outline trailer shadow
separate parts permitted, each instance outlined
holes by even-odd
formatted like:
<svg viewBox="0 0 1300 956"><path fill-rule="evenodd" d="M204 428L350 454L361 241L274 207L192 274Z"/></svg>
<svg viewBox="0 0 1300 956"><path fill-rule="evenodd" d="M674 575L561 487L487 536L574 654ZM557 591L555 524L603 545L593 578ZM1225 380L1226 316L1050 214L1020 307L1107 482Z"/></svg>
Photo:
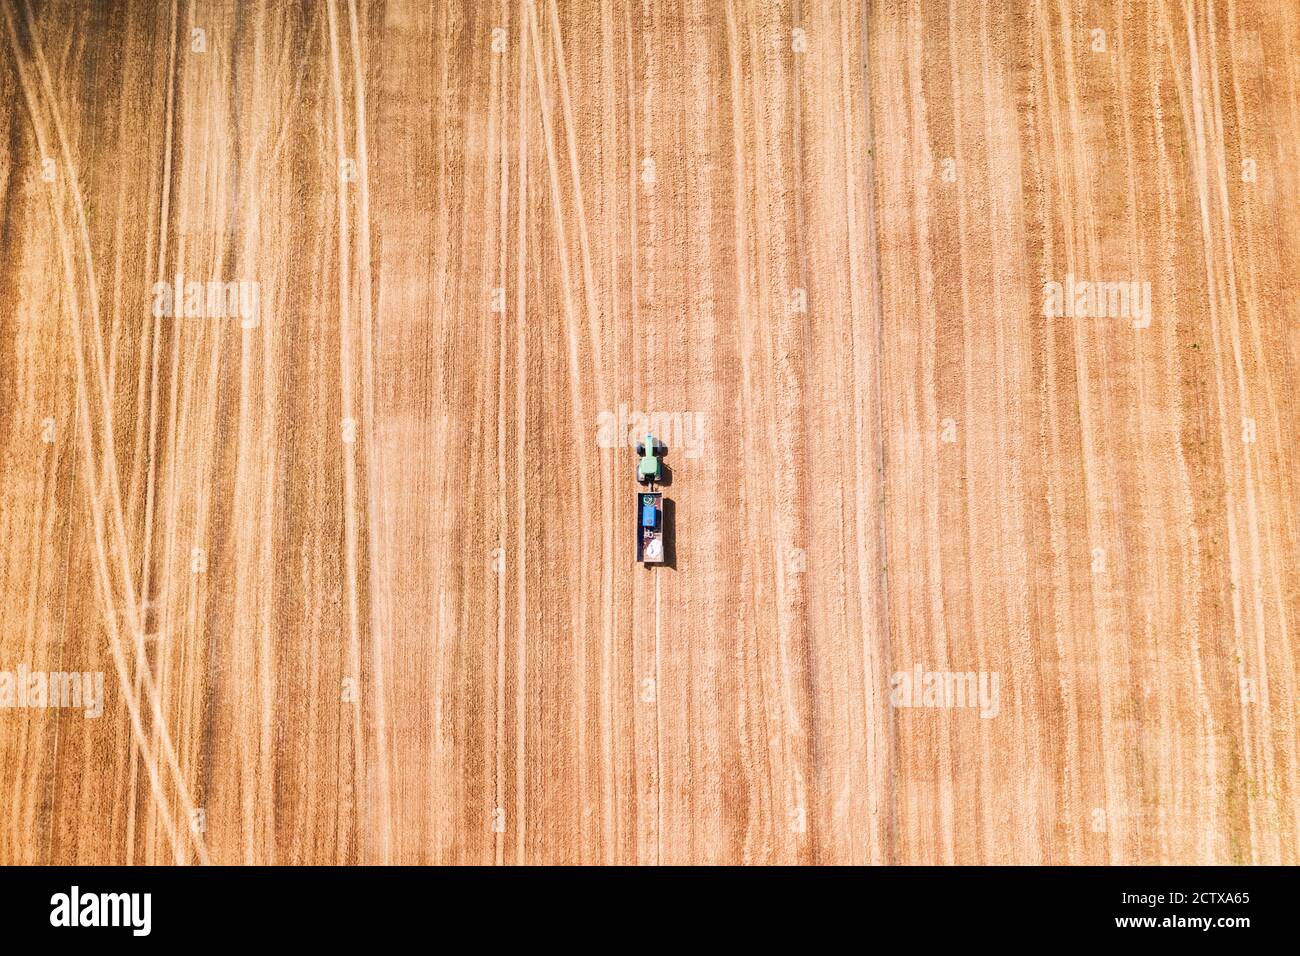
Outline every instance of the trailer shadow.
<svg viewBox="0 0 1300 956"><path fill-rule="evenodd" d="M665 496L662 500L664 559L661 565L676 570L675 511L675 501Z"/></svg>
<svg viewBox="0 0 1300 956"><path fill-rule="evenodd" d="M675 571L677 570L676 557L675 522L675 500L665 496L662 500L664 531L664 558L663 565ZM666 460L669 449L665 442L656 440L657 451L660 456L661 473L658 483L663 488L671 487L673 479L673 470Z"/></svg>

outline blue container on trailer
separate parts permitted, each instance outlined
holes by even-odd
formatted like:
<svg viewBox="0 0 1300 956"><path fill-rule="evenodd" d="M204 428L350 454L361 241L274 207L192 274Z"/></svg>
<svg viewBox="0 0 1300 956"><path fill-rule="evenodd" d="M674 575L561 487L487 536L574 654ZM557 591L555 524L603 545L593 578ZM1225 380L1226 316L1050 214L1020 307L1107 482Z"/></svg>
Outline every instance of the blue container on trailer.
<svg viewBox="0 0 1300 956"><path fill-rule="evenodd" d="M651 528L655 527L656 521L656 509L653 503L643 503L641 523L642 527Z"/></svg>

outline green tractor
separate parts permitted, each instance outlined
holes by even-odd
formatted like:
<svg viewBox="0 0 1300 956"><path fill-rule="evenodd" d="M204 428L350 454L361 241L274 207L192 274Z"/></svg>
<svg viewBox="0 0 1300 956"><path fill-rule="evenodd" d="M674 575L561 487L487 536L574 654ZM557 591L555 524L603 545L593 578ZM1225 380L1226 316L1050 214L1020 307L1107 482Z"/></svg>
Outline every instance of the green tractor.
<svg viewBox="0 0 1300 956"><path fill-rule="evenodd" d="M639 459L637 474L638 482L644 485L652 485L662 480L662 464L660 456L663 447L652 434L647 436L644 442L637 444L636 449Z"/></svg>

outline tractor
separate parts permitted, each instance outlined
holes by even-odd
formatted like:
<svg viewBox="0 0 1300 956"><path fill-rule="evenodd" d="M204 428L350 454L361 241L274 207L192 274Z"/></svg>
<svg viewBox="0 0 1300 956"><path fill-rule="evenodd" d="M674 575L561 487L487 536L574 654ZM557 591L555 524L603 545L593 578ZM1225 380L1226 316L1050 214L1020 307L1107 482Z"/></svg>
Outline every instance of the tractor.
<svg viewBox="0 0 1300 956"><path fill-rule="evenodd" d="M663 477L662 453L666 449L651 435L647 435L645 441L637 444L636 449L638 457L637 479L640 484L648 486L649 490L637 493L637 561L646 564L664 563L665 558L663 508L662 493L654 489Z"/></svg>

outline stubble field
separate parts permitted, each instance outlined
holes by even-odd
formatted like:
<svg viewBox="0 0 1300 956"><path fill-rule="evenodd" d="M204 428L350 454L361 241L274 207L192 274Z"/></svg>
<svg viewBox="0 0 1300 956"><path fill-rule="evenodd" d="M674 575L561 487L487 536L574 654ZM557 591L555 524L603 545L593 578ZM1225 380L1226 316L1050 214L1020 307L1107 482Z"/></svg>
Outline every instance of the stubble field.
<svg viewBox="0 0 1300 956"><path fill-rule="evenodd" d="M96 3L0 1L0 863L1299 863L1300 503L1300 9L1287 2L560 0ZM643 568L634 558L635 440L646 426L668 442L671 563Z"/></svg>

